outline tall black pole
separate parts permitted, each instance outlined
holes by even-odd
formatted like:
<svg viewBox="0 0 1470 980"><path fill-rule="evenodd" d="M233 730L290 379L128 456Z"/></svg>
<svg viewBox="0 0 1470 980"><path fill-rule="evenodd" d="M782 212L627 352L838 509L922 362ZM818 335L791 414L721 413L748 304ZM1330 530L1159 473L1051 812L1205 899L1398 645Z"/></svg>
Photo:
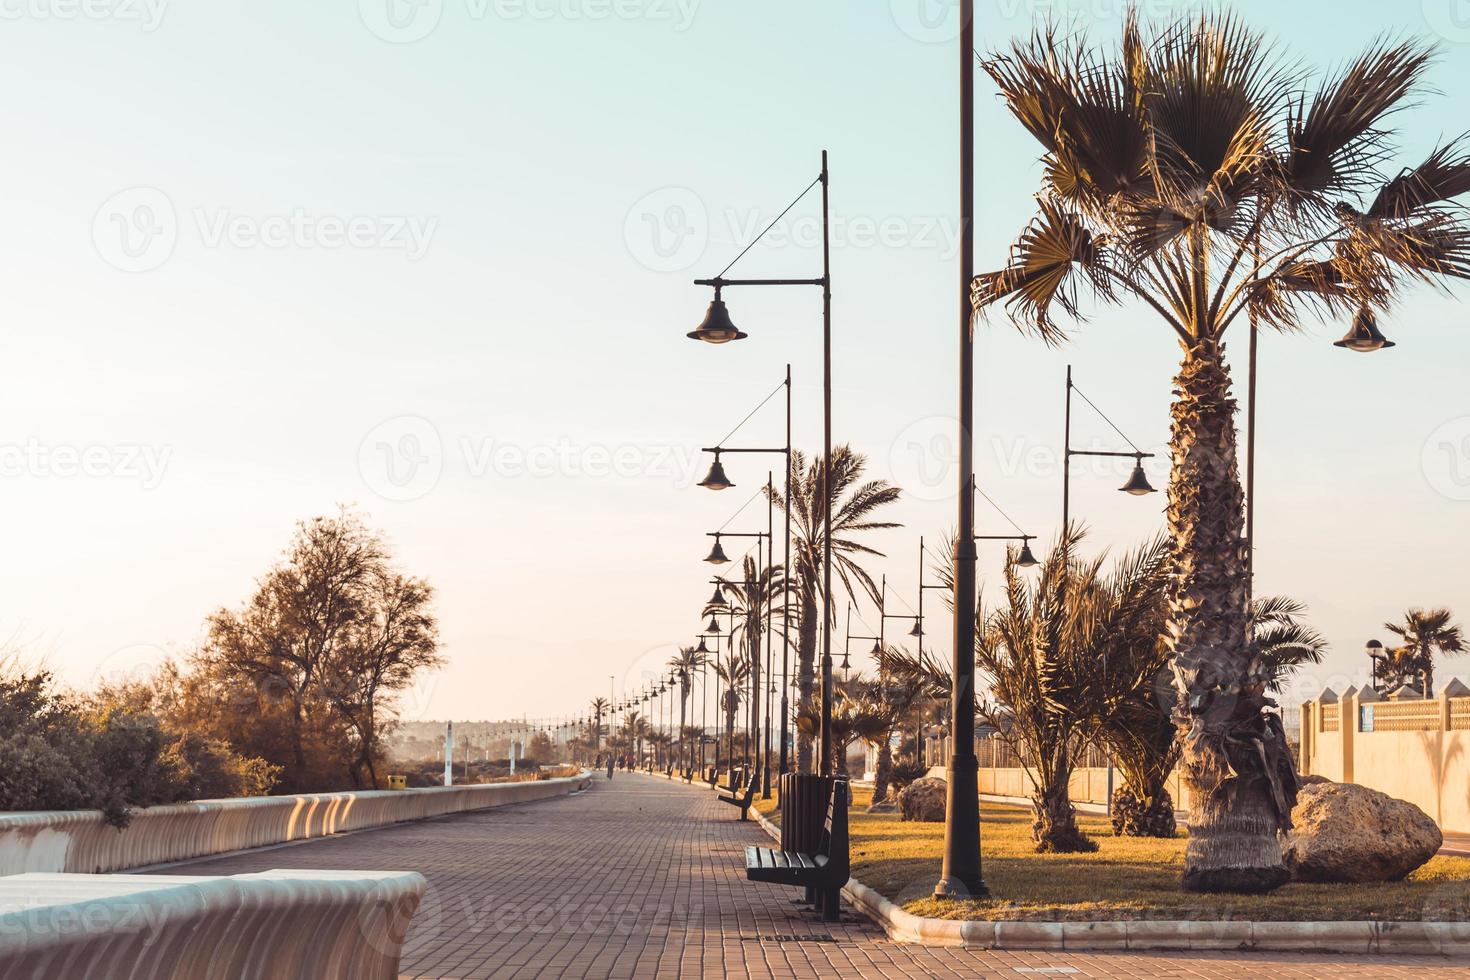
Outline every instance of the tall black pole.
<svg viewBox="0 0 1470 980"><path fill-rule="evenodd" d="M1064 547L1066 548L1070 514L1070 462L1072 455L1070 445L1072 391L1073 387L1071 364L1067 366L1065 399L1063 461L1063 506L1061 534Z"/></svg>
<svg viewBox="0 0 1470 980"><path fill-rule="evenodd" d="M768 561L769 568L763 588L763 606L765 613L764 632L765 636L766 684L769 685L773 666L773 613L772 602L774 597L769 587L774 583L774 528L773 473L768 471L767 495L768 501L768 519L767 540L770 546ZM763 691L767 695L765 702L762 772L762 795L765 800L771 797L771 750L772 728L771 720L772 702L769 691Z"/></svg>
<svg viewBox="0 0 1470 980"><path fill-rule="evenodd" d="M1253 599L1254 589L1255 484L1256 470L1257 403L1257 375L1259 326L1253 309L1250 318L1248 394L1248 433L1247 437L1246 516L1247 571Z"/></svg>
<svg viewBox="0 0 1470 980"><path fill-rule="evenodd" d="M782 656L780 738L780 773L784 776L789 770L789 738L788 721L790 716L789 701L790 680L789 672L790 569L792 505L792 396L791 368L789 362L786 371L786 437L784 507L783 584Z"/></svg>
<svg viewBox="0 0 1470 980"><path fill-rule="evenodd" d="M960 345L958 532L955 557L954 636L952 659L952 752L948 768L945 846L941 877L935 888L936 899L960 899L989 895L981 874L977 763L974 745L975 698L974 694L976 607L976 548L974 538L974 385L971 289L974 272L974 182L975 160L974 113L974 0L962 0L960 48L960 154L961 180Z"/></svg>
<svg viewBox="0 0 1470 980"><path fill-rule="evenodd" d="M830 183L827 150L822 155L823 247L823 310L824 320L823 343L824 444L823 517L823 600L821 613L823 621L822 682L820 729L821 775L830 775L835 771L834 766L831 723L832 699L831 611L832 591L832 567L831 563L833 495L832 460L832 289L830 266Z"/></svg>

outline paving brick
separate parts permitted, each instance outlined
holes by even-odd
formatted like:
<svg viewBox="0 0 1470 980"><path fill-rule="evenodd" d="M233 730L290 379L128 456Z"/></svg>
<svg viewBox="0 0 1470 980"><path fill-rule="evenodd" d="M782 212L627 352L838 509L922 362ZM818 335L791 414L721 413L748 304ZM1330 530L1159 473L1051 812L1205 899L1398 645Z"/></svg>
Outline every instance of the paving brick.
<svg viewBox="0 0 1470 980"><path fill-rule="evenodd" d="M923 948L890 942L877 926L845 909L842 922L828 925L798 903L799 891L744 880L743 847L769 838L707 794L641 776L621 775L574 796L192 862L161 873L228 874L283 868L421 871L429 881L428 894L407 938L402 975L414 978L516 978L527 977L669 978L699 976L743 978L924 978L959 976L989 980L1057 977L1204 980L1338 980L1467 980L1470 958L1214 953L1049 952Z"/></svg>

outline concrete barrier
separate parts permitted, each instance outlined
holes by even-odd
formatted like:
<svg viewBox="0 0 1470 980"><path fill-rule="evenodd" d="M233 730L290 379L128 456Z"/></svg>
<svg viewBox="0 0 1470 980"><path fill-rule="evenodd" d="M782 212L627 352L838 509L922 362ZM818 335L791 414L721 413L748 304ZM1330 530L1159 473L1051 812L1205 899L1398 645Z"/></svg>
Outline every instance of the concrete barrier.
<svg viewBox="0 0 1470 980"><path fill-rule="evenodd" d="M100 873L130 869L444 815L551 798L585 788L589 777L585 773L571 778L395 791L378 791L231 799L154 807L138 811L128 827L121 831L105 823L98 811L45 812L0 814L0 876L34 872Z"/></svg>
<svg viewBox="0 0 1470 980"><path fill-rule="evenodd" d="M405 934L427 885L417 873L272 871L231 877L29 874L0 878L0 976L22 980L67 977L110 980L250 980L284 977L309 977L330 980L389 980L397 975Z"/></svg>

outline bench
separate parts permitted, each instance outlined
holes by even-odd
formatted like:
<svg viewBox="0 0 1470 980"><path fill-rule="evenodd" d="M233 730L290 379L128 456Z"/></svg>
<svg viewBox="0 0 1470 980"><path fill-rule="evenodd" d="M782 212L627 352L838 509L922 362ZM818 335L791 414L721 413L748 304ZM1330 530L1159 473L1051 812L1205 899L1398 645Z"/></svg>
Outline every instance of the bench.
<svg viewBox="0 0 1470 980"><path fill-rule="evenodd" d="M721 787L731 794L727 796L722 794L717 798L722 802L739 807L741 821L746 820L748 811L752 804L759 780L758 770L752 770L747 784L743 790L737 787Z"/></svg>
<svg viewBox="0 0 1470 980"><path fill-rule="evenodd" d="M848 828L848 812L849 790L846 780L836 780L828 804L820 845L814 854L783 851L778 849L750 846L746 848L746 871L748 880L808 888L815 896L817 909L822 912L823 921L834 922L839 920L841 889L849 880L850 866Z"/></svg>

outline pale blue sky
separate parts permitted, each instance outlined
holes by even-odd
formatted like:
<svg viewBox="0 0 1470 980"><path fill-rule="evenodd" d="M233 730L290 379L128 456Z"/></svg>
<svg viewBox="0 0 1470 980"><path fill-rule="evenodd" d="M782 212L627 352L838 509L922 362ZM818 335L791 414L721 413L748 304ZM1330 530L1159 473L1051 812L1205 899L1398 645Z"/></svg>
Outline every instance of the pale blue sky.
<svg viewBox="0 0 1470 980"><path fill-rule="evenodd" d="M241 601L301 518L356 501L391 538L406 567L435 581L450 669L411 699L408 716L474 718L576 711L614 676L632 686L699 629L707 539L764 479L765 460L731 460L737 488L718 496L690 486L706 465L692 450L720 437L794 365L798 444L815 449L820 433L818 294L730 293L731 311L752 339L719 350L684 340L709 299L690 279L714 274L815 175L822 148L833 153L837 435L870 455L873 473L914 489L880 542L891 584L912 603L918 535L937 540L954 521L947 483L926 487L907 447L943 433L954 402L955 51L942 3L743 0L430 0L389 10L386 0L104 3L84 15L62 0L19 0L0 11L3 324L0 629L78 684L190 646L212 608ZM1422 291L1383 324L1400 347L1369 358L1332 349L1344 323L1263 341L1258 584L1305 599L1336 651L1318 678L1362 681L1361 644L1408 604L1447 604L1470 616L1470 412L1462 384L1470 346L1464 287L1451 298ZM1030 531L1049 539L1058 529L1062 372L1073 362L1079 385L1146 449L1164 445L1176 344L1148 311L1102 310L1067 349L1051 352L994 319L978 346L984 487ZM1463 3L1247 2L1237 7L1312 65L1338 65L1383 30L1442 37L1446 48L1430 79L1442 94L1403 114L1405 165L1465 126L1470 16ZM1032 211L1037 151L980 82L981 266L994 266ZM1073 507L1107 546L1130 546L1160 525L1163 499L1118 495L1122 465L1077 474ZM743 274L817 275L813 199L738 267ZM984 45L1000 44L1049 11L1070 11L1114 35L1122 3L981 3ZM1076 439L1113 449L1107 428L1080 409ZM775 404L747 428L751 441L781 441Z"/></svg>

